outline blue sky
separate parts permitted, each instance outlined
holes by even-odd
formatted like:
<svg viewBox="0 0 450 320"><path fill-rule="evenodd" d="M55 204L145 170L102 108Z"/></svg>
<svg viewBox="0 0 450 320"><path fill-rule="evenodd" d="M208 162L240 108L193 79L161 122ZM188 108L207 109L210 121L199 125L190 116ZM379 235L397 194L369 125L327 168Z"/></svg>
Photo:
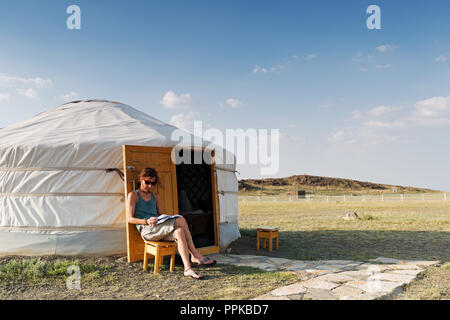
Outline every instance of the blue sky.
<svg viewBox="0 0 450 320"><path fill-rule="evenodd" d="M195 120L201 120L208 126L224 130L228 128L280 128L280 169L275 177L303 173L450 190L450 173L448 169L450 125L450 23L448 19L449 1L322 1L124 1L2 0L0 7L0 127L4 127L69 100L98 98L121 101L164 121L187 127ZM366 8L372 4L380 5L382 30L368 30ZM68 30L66 8L73 3L81 7L81 30ZM239 178L260 177L259 166L241 165Z"/></svg>

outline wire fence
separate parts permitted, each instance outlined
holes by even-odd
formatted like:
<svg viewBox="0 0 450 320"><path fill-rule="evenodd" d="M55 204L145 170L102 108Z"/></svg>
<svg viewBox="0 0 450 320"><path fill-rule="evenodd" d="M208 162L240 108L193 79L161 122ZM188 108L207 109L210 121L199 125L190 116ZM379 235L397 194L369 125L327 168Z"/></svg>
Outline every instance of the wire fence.
<svg viewBox="0 0 450 320"><path fill-rule="evenodd" d="M450 193L428 193L406 194L396 194L364 195L353 195L349 194L341 195L316 195L314 194L302 196L290 195L281 195L271 196L267 195L261 196L253 195L255 196L247 196L239 195L238 200L240 202L260 201L279 202L349 202L392 201L450 201Z"/></svg>

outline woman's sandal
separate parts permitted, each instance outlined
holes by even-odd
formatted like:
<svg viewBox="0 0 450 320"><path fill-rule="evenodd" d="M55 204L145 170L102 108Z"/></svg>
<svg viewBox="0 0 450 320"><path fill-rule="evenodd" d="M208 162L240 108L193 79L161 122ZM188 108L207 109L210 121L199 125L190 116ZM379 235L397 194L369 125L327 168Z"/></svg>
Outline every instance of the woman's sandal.
<svg viewBox="0 0 450 320"><path fill-rule="evenodd" d="M205 278L203 277L205 276L199 275L191 268L188 269L184 271L184 276L187 276L197 280L201 280Z"/></svg>
<svg viewBox="0 0 450 320"><path fill-rule="evenodd" d="M213 266L217 263L216 260L206 257L204 259L200 261L200 263L191 262L193 265L198 266L203 266L208 267ZM206 263L207 261L211 261L210 260L214 261L211 263Z"/></svg>

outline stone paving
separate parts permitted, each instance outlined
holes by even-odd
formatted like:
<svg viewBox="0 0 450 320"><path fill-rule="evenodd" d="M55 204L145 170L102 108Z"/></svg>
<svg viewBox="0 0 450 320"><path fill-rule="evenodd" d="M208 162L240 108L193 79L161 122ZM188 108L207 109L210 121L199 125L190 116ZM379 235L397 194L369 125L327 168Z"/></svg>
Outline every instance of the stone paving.
<svg viewBox="0 0 450 320"><path fill-rule="evenodd" d="M404 286L414 279L429 266L438 263L438 261L421 261L399 260L380 257L366 262L346 260L331 260L307 261L293 260L263 256L222 254L210 255L220 264L229 264L237 266L247 266L261 269L267 271L290 271L296 273L299 277L300 281L291 285L281 287L261 296L257 297L251 300L362 300L387 299L402 292Z"/></svg>

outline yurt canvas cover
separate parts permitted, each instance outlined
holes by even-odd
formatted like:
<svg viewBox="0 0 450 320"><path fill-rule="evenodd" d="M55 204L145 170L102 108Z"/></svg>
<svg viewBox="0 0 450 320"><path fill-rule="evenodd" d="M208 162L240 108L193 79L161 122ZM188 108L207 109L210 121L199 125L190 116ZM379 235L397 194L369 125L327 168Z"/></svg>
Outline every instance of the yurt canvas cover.
<svg viewBox="0 0 450 320"><path fill-rule="evenodd" d="M126 253L124 183L118 173L106 169L118 169L123 171L123 145L171 147L178 143L170 140L172 133L176 128L122 103L96 100L88 100L69 103L41 113L31 118L0 130L0 255L109 255ZM237 184L234 155L232 163L225 164L223 149L216 148L217 185L220 211L220 244L221 250L240 236L238 229Z"/></svg>

